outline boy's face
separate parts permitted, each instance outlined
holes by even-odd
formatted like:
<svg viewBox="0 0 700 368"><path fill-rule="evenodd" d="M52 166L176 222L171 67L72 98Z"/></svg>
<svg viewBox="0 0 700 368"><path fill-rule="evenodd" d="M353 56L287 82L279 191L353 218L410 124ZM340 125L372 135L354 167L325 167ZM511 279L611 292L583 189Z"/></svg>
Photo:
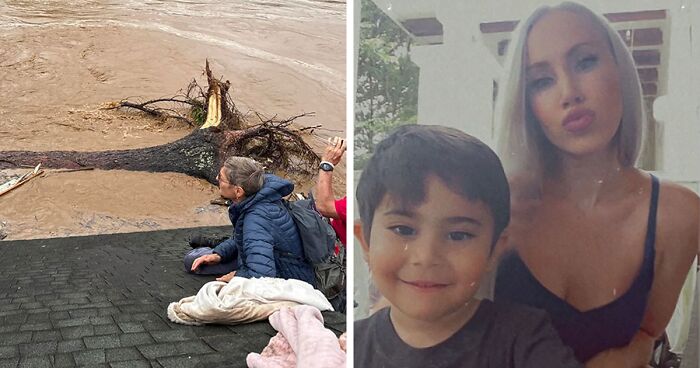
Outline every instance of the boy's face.
<svg viewBox="0 0 700 368"><path fill-rule="evenodd" d="M490 211L486 205L480 201L473 202L453 191L438 178L432 175L426 178L425 186L426 194L424 201L415 207L406 207L386 195L375 210L369 242L361 235L361 228L358 234L375 283L379 290L389 301L395 310L407 318L424 321L437 322L442 318L449 319L457 313L464 311L478 288L482 276L490 266L494 222Z"/></svg>

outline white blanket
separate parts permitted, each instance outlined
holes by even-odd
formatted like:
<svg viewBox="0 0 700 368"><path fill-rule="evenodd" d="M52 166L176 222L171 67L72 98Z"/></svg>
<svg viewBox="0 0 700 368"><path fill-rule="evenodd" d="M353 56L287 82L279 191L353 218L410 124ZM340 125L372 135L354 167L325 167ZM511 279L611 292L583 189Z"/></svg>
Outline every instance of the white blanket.
<svg viewBox="0 0 700 368"><path fill-rule="evenodd" d="M226 324L239 324L267 319L271 314L283 307L289 307L301 304L313 306L322 311L333 309L330 303L320 291L316 290L308 283L296 279L263 278L249 278L235 277L228 283L213 281L205 284L195 296L186 297L177 302L171 303L167 309L168 318L174 322L189 325L199 325L211 323Z"/></svg>

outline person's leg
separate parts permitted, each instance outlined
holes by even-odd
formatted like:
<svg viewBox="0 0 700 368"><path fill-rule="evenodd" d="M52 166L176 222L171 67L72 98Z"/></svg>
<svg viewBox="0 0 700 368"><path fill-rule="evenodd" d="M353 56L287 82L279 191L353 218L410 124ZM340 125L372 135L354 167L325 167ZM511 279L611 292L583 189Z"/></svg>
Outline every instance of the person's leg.
<svg viewBox="0 0 700 368"><path fill-rule="evenodd" d="M229 236L221 236L217 237L213 236L206 236L200 233L195 233L189 237L188 242L191 248L206 247L213 248L225 240L229 239Z"/></svg>
<svg viewBox="0 0 700 368"><path fill-rule="evenodd" d="M213 265L203 265L199 267L197 271L193 272L190 270L195 259L199 258L201 256L213 253L213 249L208 247L200 247L190 250L184 257L184 265L186 272L202 275L221 275L229 273L237 269L237 264L236 259L230 262Z"/></svg>

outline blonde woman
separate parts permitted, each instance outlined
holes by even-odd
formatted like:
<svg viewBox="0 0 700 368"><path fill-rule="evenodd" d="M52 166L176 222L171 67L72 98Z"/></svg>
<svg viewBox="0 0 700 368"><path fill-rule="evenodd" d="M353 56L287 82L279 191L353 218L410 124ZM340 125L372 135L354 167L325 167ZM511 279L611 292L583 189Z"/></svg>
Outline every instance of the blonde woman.
<svg viewBox="0 0 700 368"><path fill-rule="evenodd" d="M678 295L698 247L700 200L692 191L670 182L662 182L634 166L640 153L645 119L640 83L630 54L620 37L602 17L575 3L564 3L554 7L541 7L520 24L510 47L510 74L501 88L497 118L502 125L501 153L511 184L513 215L509 232L509 250L498 269L495 298L531 305L548 311L562 339L588 367L646 367L655 339L662 335L674 309Z"/></svg>

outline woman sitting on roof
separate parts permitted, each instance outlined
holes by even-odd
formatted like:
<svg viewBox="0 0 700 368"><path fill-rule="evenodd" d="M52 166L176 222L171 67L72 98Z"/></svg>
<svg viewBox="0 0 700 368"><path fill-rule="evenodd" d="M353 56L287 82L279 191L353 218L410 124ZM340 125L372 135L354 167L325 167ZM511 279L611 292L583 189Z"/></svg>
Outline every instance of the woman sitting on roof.
<svg viewBox="0 0 700 368"><path fill-rule="evenodd" d="M314 272L311 265L303 261L303 247L295 223L283 204L282 199L292 193L294 187L293 183L271 174L265 174L260 164L250 158L233 156L226 160L217 177L221 196L232 201L229 211L229 216L234 227L233 236L220 244L207 254L200 256L192 261L191 272L212 274L205 268L223 264L231 264L228 270L236 269L216 280L227 282L235 276L248 278L255 277L270 277L299 279L314 285Z"/></svg>

